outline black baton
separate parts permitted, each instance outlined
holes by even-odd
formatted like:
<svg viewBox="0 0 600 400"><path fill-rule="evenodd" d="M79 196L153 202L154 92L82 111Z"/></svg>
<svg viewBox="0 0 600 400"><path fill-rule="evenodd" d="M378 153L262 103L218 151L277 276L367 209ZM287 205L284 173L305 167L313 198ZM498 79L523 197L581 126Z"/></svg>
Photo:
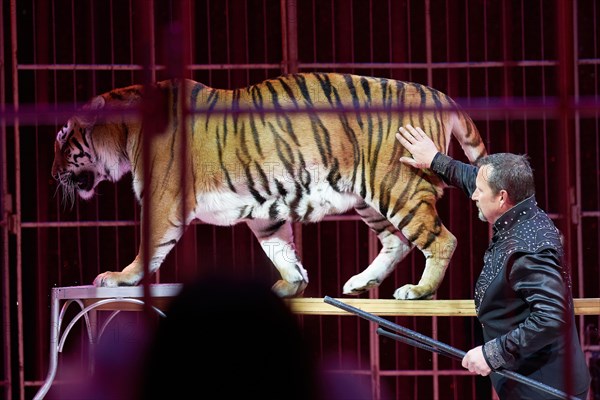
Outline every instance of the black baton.
<svg viewBox="0 0 600 400"><path fill-rule="evenodd" d="M385 319L364 311L333 298L325 295L324 302L356 315L393 331L400 332L403 336L393 334L382 329L378 329L377 333L408 344L413 346L447 356L462 360L466 353L461 350L422 334L391 322ZM525 384L544 392L558 397L562 399L573 400L581 400L574 396L571 396L557 389L512 371L506 370L498 370L491 372Z"/></svg>

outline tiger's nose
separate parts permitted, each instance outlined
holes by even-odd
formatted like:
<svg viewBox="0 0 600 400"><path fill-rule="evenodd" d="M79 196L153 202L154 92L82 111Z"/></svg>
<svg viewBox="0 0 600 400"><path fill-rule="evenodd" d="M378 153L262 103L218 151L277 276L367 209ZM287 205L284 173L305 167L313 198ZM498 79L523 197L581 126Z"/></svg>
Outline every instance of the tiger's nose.
<svg viewBox="0 0 600 400"><path fill-rule="evenodd" d="M60 176L62 172L61 168L55 163L54 162L52 168L51 173L52 177L56 180L59 180Z"/></svg>

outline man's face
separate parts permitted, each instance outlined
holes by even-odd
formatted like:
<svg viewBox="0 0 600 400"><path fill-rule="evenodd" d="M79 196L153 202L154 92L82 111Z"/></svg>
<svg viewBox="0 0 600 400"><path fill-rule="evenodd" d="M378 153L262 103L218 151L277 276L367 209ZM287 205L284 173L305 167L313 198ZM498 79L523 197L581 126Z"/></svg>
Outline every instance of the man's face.
<svg viewBox="0 0 600 400"><path fill-rule="evenodd" d="M471 197L473 201L475 201L479 211L479 217L482 221L486 221L493 224L503 213L505 211L502 206L503 202L501 201L502 197L502 193L494 193L490 187L487 178L494 169L488 164L480 168L476 180L476 188Z"/></svg>

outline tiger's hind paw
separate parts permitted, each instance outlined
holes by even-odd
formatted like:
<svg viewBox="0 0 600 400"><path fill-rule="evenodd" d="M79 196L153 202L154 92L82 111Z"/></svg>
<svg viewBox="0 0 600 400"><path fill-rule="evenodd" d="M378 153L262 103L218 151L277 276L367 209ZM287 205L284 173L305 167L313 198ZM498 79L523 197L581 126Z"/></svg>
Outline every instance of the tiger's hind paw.
<svg viewBox="0 0 600 400"><path fill-rule="evenodd" d="M393 296L395 299L402 300L430 299L432 299L435 293L431 291L431 289L426 286L408 284L399 288L395 291Z"/></svg>

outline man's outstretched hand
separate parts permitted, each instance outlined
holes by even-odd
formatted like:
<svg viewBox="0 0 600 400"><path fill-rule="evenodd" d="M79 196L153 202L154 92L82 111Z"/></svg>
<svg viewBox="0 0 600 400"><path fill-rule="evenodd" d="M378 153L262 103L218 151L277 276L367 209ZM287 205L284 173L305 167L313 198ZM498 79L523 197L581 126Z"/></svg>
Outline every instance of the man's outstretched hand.
<svg viewBox="0 0 600 400"><path fill-rule="evenodd" d="M438 150L434 143L425 133L420 127L414 127L410 125L406 125L405 127L400 127L396 137L403 146L412 154L412 158L406 157L402 157L399 159L401 162L416 168L430 168L432 162Z"/></svg>

